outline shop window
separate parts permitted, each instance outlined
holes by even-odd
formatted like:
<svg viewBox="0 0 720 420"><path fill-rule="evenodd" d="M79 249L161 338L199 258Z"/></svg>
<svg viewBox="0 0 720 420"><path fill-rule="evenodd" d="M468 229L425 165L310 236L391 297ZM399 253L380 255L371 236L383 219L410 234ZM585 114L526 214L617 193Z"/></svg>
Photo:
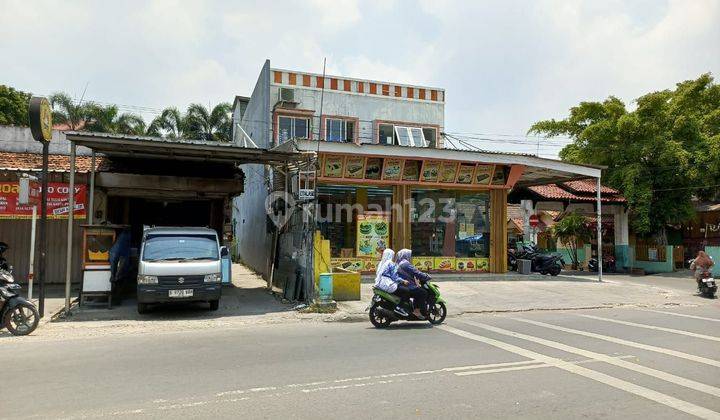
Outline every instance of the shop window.
<svg viewBox="0 0 720 420"><path fill-rule="evenodd" d="M355 135L355 121L331 118L325 119L326 140L334 142L353 142Z"/></svg>
<svg viewBox="0 0 720 420"><path fill-rule="evenodd" d="M413 255L420 257L426 256L431 257L440 256L464 258L488 258L490 246L490 204L489 193L470 193L461 191L435 190L414 190L412 193L414 205L411 214L411 234Z"/></svg>
<svg viewBox="0 0 720 420"><path fill-rule="evenodd" d="M278 139L280 144L292 139L305 139L309 138L309 119L297 117L279 116L278 119Z"/></svg>

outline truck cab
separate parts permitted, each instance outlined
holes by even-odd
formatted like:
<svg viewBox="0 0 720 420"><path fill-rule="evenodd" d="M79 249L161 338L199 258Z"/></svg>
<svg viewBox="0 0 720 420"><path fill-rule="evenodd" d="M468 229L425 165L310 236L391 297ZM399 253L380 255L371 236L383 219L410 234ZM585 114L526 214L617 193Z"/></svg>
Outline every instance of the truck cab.
<svg viewBox="0 0 720 420"><path fill-rule="evenodd" d="M218 310L222 287L221 257L227 254L227 248L220 246L216 231L207 228L179 227L159 227L146 229L143 234L139 258L137 285L138 312L142 314L148 311L149 305L176 302L208 302L211 310Z"/></svg>

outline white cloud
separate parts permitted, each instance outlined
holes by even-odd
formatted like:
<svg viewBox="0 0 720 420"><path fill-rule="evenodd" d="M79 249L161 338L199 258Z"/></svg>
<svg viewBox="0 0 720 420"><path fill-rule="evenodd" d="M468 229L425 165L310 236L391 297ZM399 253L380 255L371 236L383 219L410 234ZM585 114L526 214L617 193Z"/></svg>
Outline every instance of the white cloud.
<svg viewBox="0 0 720 420"><path fill-rule="evenodd" d="M328 73L442 87L447 90L446 125L450 131L520 134L539 119L564 117L570 107L583 100L601 100L612 94L629 101L648 91L669 88L677 82L710 71L720 75L720 24L720 2L709 0L655 0L587 2L565 1L421 1L401 0L385 1L329 0L260 2L221 0L206 2L163 0L142 2L44 1L0 0L0 56L7 58L0 66L0 82L44 95L61 89L79 96L87 82L89 99L158 108L174 105L181 108L192 102L209 103L232 100L235 94L250 94L264 60L268 57L275 67L321 72L323 56L328 58Z"/></svg>

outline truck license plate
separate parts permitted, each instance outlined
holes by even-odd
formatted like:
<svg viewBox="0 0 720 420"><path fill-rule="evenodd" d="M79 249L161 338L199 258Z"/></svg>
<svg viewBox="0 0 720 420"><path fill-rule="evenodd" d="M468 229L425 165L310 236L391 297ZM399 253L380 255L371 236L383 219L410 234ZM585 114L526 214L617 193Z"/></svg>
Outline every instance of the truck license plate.
<svg viewBox="0 0 720 420"><path fill-rule="evenodd" d="M193 295L193 290L191 289L185 289L183 290L169 290L169 297L172 298L181 298L192 297Z"/></svg>

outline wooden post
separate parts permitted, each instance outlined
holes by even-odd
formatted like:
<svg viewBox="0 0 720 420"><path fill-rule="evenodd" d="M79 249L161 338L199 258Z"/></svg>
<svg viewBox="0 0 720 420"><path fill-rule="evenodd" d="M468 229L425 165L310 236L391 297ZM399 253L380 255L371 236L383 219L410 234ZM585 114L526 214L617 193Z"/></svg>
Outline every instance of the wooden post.
<svg viewBox="0 0 720 420"><path fill-rule="evenodd" d="M491 215L490 238L490 271L494 273L505 273L507 270L507 190L503 189L495 189L490 191L490 211Z"/></svg>

